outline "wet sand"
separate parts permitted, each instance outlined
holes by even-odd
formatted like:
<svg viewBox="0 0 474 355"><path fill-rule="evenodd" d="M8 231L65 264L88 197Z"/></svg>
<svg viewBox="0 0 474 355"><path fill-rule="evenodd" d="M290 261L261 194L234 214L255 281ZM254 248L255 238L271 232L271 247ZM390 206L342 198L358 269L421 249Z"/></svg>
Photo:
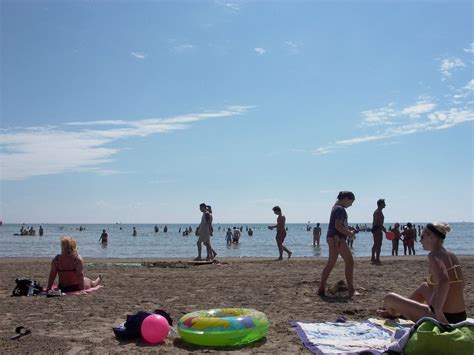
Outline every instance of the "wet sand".
<svg viewBox="0 0 474 355"><path fill-rule="evenodd" d="M341 315L353 320L362 320L375 316L385 294L392 291L407 295L426 277L428 264L426 257L385 257L381 266L370 265L369 258L357 258L354 276L356 289L362 294L348 299L344 290L335 286L339 281L344 279L344 262L339 260L328 281L328 287L334 289L335 293L324 298L317 296L321 271L327 260L323 258L305 258L277 261L270 259L219 259L219 263L196 265L184 259L168 259L164 260L148 259L86 259L86 276L94 278L99 274L103 275L105 287L89 295L47 298L43 297L10 297L17 277L29 277L46 285L50 259L0 258L1 287L0 349L3 354L52 353L177 353L225 352L240 353L310 353L302 344L288 321L293 320L312 322L325 321L335 321ZM127 314L132 314L140 310L151 311L158 308L168 311L176 324L182 315L192 311L220 307L236 307L253 308L266 313L270 322L270 330L266 338L253 344L238 348L215 349L188 344L177 338L168 338L162 345L150 346L141 340L131 341L119 341L115 337L111 328L125 321ZM468 317L474 317L474 255L459 257L466 280L465 294ZM29 327L32 333L15 340L9 340L18 325Z"/></svg>

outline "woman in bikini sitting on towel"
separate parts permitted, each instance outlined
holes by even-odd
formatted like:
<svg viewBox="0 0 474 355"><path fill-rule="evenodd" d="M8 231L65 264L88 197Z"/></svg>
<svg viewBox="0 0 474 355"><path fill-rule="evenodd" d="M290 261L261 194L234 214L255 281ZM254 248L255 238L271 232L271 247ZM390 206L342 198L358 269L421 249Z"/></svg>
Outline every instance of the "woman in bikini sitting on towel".
<svg viewBox="0 0 474 355"><path fill-rule="evenodd" d="M77 241L71 237L63 237L61 240L61 254L56 255L52 261L47 288L48 291L52 289L53 284L57 275L59 279L58 286L59 289L64 292L71 292L90 289L92 287L98 286L102 280L101 275L94 281L84 276L83 271L84 263L82 257L77 252Z"/></svg>
<svg viewBox="0 0 474 355"><path fill-rule="evenodd" d="M445 249L443 243L446 237L446 233L450 231L449 225L442 223L429 223L422 232L420 241L424 249L429 251L428 259L430 275L413 293L409 298L393 293L389 293L384 299L384 310L380 310L379 315L387 317L396 317L402 315L411 320L416 321L423 317L429 317L437 319L440 323L449 323L453 324L466 320L467 316L465 309L464 294L464 280L459 261L454 253Z"/></svg>

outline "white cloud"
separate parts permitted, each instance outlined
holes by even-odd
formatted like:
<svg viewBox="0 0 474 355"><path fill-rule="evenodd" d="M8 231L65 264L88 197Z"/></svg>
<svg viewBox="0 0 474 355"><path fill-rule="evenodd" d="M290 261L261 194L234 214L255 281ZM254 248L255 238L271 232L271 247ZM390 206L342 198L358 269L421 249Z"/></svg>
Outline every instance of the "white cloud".
<svg viewBox="0 0 474 355"><path fill-rule="evenodd" d="M221 0L216 0L215 3L216 5L221 6L228 10L235 13L240 11L240 5L237 3L233 2L229 2Z"/></svg>
<svg viewBox="0 0 474 355"><path fill-rule="evenodd" d="M382 134L380 135L375 135L359 137L348 139L336 141L336 143L334 144L341 145L353 145L363 143L385 139L389 137L387 134Z"/></svg>
<svg viewBox="0 0 474 355"><path fill-rule="evenodd" d="M428 100L421 100L423 101L418 101L415 105L409 106L403 109L401 112L403 115L407 115L412 118L418 118L422 115L420 114L431 112L436 106L437 105L433 103Z"/></svg>
<svg viewBox="0 0 474 355"><path fill-rule="evenodd" d="M291 41L286 41L285 44L290 53L294 55L299 54L300 50L299 51L299 46L295 43Z"/></svg>
<svg viewBox="0 0 474 355"><path fill-rule="evenodd" d="M371 110L362 111L361 113L364 118L361 125L366 126L372 126L384 124L393 124L392 119L398 115L394 108L394 103L390 103L385 107L380 108Z"/></svg>
<svg viewBox="0 0 474 355"><path fill-rule="evenodd" d="M181 44L179 45L175 45L172 49L172 51L178 53L182 53L190 51L195 49L196 48L195 45L189 44Z"/></svg>
<svg viewBox="0 0 474 355"><path fill-rule="evenodd" d="M257 54L262 55L266 53L266 50L264 48L256 47L258 48L254 48L254 50Z"/></svg>
<svg viewBox="0 0 474 355"><path fill-rule="evenodd" d="M140 59L144 59L146 58L146 54L145 53L137 52L130 52L130 55L136 58Z"/></svg>
<svg viewBox="0 0 474 355"><path fill-rule="evenodd" d="M440 68L440 71L443 76L443 80L451 77L452 75L452 71L456 69L457 68L462 68L466 67L466 65L461 59L453 57L449 58L446 58L442 60Z"/></svg>
<svg viewBox="0 0 474 355"><path fill-rule="evenodd" d="M71 122L62 128L54 127L34 127L18 129L0 129L0 180L20 180L34 176L58 174L68 172L90 172L102 175L109 175L119 172L101 167L106 163L111 163L113 158L120 150L109 146L120 139L135 137L146 137L150 135L175 131L188 128L191 123L214 118L220 118L238 116L250 110L254 106L230 106L223 110L198 113L166 118L156 118L131 121L119 120L107 120L84 122ZM83 128L75 131L76 126L96 127L95 129ZM104 126L99 129L97 126Z"/></svg>
<svg viewBox="0 0 474 355"><path fill-rule="evenodd" d="M464 48L464 51L470 53L474 53L474 42L471 42L471 43L468 48Z"/></svg>

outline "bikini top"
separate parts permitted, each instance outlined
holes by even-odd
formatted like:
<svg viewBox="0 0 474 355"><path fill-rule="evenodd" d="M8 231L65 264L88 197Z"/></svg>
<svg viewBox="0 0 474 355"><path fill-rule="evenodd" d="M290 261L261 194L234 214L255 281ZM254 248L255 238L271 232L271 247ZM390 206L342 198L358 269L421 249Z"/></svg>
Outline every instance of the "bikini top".
<svg viewBox="0 0 474 355"><path fill-rule="evenodd" d="M75 256L73 261L74 267L73 269L60 269L58 265L59 261L59 255L60 257L59 253L55 258L57 272L76 272L76 264L77 256Z"/></svg>
<svg viewBox="0 0 474 355"><path fill-rule="evenodd" d="M447 268L449 283L455 283L464 282L464 280L460 277L459 276L457 270L461 266L458 264L454 264L456 265L453 265L449 268ZM437 284L433 281L433 277L431 273L427 278L426 281L429 286L434 286ZM452 276L453 274L453 278L450 277L449 271L453 271Z"/></svg>

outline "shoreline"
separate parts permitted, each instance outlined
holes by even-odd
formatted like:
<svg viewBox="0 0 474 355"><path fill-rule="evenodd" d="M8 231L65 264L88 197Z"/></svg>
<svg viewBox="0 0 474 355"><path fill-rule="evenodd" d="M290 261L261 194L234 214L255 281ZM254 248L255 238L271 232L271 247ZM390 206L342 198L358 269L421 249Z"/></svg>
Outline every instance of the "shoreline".
<svg viewBox="0 0 474 355"><path fill-rule="evenodd" d="M188 258L182 257L164 257L124 258L94 258L83 257L85 263L102 263L125 262L193 262L194 255ZM264 256L260 257L251 257L243 256L241 257L218 257L215 259L216 263L223 262L247 262L270 261L276 261L276 257L268 257ZM0 264L14 262L37 262L51 261L54 256L50 257L0 257ZM427 255L403 256L398 256L382 256L382 261L387 260L393 261L406 260L420 261L427 260ZM318 257L310 256L306 256L302 257L291 257L290 261L309 261L311 260L321 262L327 260L327 256ZM353 258L355 262L360 261L370 261L370 256L354 256ZM460 258L474 258L474 254L472 255L456 255ZM289 261L285 256L282 262ZM342 262L341 257L337 260Z"/></svg>
<svg viewBox="0 0 474 355"><path fill-rule="evenodd" d="M123 352L135 354L163 352L177 354L208 352L215 353L235 351L239 353L277 353L310 354L299 339L289 321L313 322L334 321L341 315L351 320L364 320L376 316L376 310L382 306L383 297L390 291L408 296L428 274L427 256L383 257L381 266L371 265L369 257L355 258L354 283L361 295L348 299L344 290L337 290L329 297L320 297L316 294L322 270L328 258L322 257L293 258L279 262L272 258L218 258L219 263L196 265L183 258L140 258L126 259L86 258L85 275L92 278L102 274L105 286L88 295L50 298L42 297L10 297L17 277L27 277L46 284L51 258L0 258L0 295L2 299L0 310L4 316L0 320L0 347L5 354L32 353L114 353ZM270 321L270 331L265 339L240 348L208 348L188 344L179 339L167 338L162 345L150 346L140 340L120 341L115 338L111 328L125 321L127 315L143 310L151 312L156 309L162 309L170 313L175 325L184 314L194 311L222 307L253 308L265 313ZM474 317L474 256L459 256L465 280L465 301L468 317ZM340 280L344 280L344 263L339 259L328 281L328 288L334 288ZM30 327L32 333L14 341L10 340L16 326ZM128 261L149 263L145 265L125 265Z"/></svg>

